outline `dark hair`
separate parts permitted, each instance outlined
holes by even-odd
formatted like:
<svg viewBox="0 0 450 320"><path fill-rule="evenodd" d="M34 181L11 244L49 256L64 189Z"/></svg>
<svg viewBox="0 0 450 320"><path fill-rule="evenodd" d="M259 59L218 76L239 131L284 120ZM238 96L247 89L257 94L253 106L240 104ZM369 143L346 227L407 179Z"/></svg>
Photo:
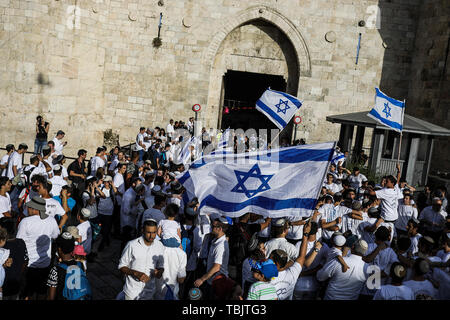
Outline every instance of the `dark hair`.
<svg viewBox="0 0 450 320"><path fill-rule="evenodd" d="M164 211L164 214L168 217L176 217L178 215L179 211L179 206L173 203L172 203L168 205L167 205Z"/></svg>
<svg viewBox="0 0 450 320"><path fill-rule="evenodd" d="M156 176L154 182L155 186L156 185L162 186L164 182L164 177L162 176Z"/></svg>
<svg viewBox="0 0 450 320"><path fill-rule="evenodd" d="M52 144L54 147L55 145L54 141L51 140L47 142L48 146L50 144Z"/></svg>
<svg viewBox="0 0 450 320"><path fill-rule="evenodd" d="M276 249L278 250L273 250L270 255L270 257L274 262L280 266L280 268L284 268L286 265L288 261L288 255L283 251L284 253L282 257L279 252L283 250Z"/></svg>
<svg viewBox="0 0 450 320"><path fill-rule="evenodd" d="M359 171L360 171L359 167L354 167L353 170L354 172Z"/></svg>
<svg viewBox="0 0 450 320"><path fill-rule="evenodd" d="M77 155L80 156L84 154L87 154L87 151L84 149L80 149L79 151L78 149Z"/></svg>
<svg viewBox="0 0 450 320"><path fill-rule="evenodd" d="M28 146L27 145L22 143L22 144L19 145L18 150L23 150L23 149L27 150L28 148Z"/></svg>
<svg viewBox="0 0 450 320"><path fill-rule="evenodd" d="M66 239L61 236L63 235L59 235L57 239L56 238L56 243L57 247L61 249L64 254L67 254L72 253L75 247L75 241L72 237L71 239Z"/></svg>
<svg viewBox="0 0 450 320"><path fill-rule="evenodd" d="M47 180L45 184L43 185L44 187L47 191L49 194L51 191L53 186L51 182Z"/></svg>
<svg viewBox="0 0 450 320"><path fill-rule="evenodd" d="M384 226L381 226L376 230L375 235L376 240L383 241L388 241L390 236L390 232L388 228Z"/></svg>
<svg viewBox="0 0 450 320"><path fill-rule="evenodd" d="M32 156L30 158L30 163L32 164L36 162L37 160L39 163L39 157L36 155Z"/></svg>
<svg viewBox="0 0 450 320"><path fill-rule="evenodd" d="M33 175L32 179L31 177L31 183L36 182L41 185L45 186L45 185L47 182L46 176L45 178L44 176L40 174L35 174L37 175Z"/></svg>
<svg viewBox="0 0 450 320"><path fill-rule="evenodd" d="M407 252L406 251L410 248L411 244L411 240L410 238L405 236L402 236L397 239L397 246L399 250Z"/></svg>
<svg viewBox="0 0 450 320"><path fill-rule="evenodd" d="M334 201L335 203L340 202L343 198L342 194L335 194L334 197Z"/></svg>
<svg viewBox="0 0 450 320"><path fill-rule="evenodd" d="M0 241L6 241L8 238L8 234L7 230L1 227L0 228Z"/></svg>
<svg viewBox="0 0 450 320"><path fill-rule="evenodd" d="M158 224L154 221L150 220L146 220L145 222L144 220L143 227L143 228L148 227L156 227L157 225Z"/></svg>
<svg viewBox="0 0 450 320"><path fill-rule="evenodd" d="M48 149L43 149L42 152L43 156L46 156L50 154L51 153L51 149L50 148Z"/></svg>
<svg viewBox="0 0 450 320"><path fill-rule="evenodd" d="M421 276L427 273L426 271L425 273L423 269L422 271L421 265L422 265L425 263L423 262L428 263L425 259L421 258L417 258L414 263L413 268L415 276L416 275Z"/></svg>
<svg viewBox="0 0 450 320"><path fill-rule="evenodd" d="M228 227L229 225L225 223L223 223L219 220L221 219L216 218L218 219L213 220L216 221L218 223L219 227L221 227L224 233L226 233L228 229Z"/></svg>
<svg viewBox="0 0 450 320"><path fill-rule="evenodd" d="M140 127L139 131L140 130L141 131L147 129L144 127Z"/></svg>
<svg viewBox="0 0 450 320"><path fill-rule="evenodd" d="M73 192L73 190L72 186L66 185L62 187L61 190L67 190L67 194L68 193L72 194Z"/></svg>
<svg viewBox="0 0 450 320"><path fill-rule="evenodd" d="M166 196L162 195L155 195L154 200L155 205L159 205L163 203L166 200Z"/></svg>
<svg viewBox="0 0 450 320"><path fill-rule="evenodd" d="M15 222L13 218L4 217L0 219L0 227L4 228L7 232L8 234L8 238L13 238L16 232L16 226Z"/></svg>
<svg viewBox="0 0 450 320"><path fill-rule="evenodd" d="M9 152L14 149L14 145L10 144L6 146L6 151Z"/></svg>
<svg viewBox="0 0 450 320"><path fill-rule="evenodd" d="M8 177L6 177L2 176L1 178L0 176L0 188L5 185L7 185L5 184L9 181Z"/></svg>
<svg viewBox="0 0 450 320"><path fill-rule="evenodd" d="M395 185L397 182L396 178L394 176L390 175L385 178L391 182L391 183Z"/></svg>
<svg viewBox="0 0 450 320"><path fill-rule="evenodd" d="M415 221L413 220L415 219L409 219L408 222L409 223L415 228L418 228L419 226L419 224Z"/></svg>

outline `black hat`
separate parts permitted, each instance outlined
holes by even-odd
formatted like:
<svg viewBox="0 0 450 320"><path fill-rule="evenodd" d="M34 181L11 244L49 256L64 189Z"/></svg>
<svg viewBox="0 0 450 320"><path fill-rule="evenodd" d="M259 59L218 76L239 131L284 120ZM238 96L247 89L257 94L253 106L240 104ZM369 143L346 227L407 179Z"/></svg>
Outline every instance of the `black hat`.
<svg viewBox="0 0 450 320"><path fill-rule="evenodd" d="M58 130L57 132L57 136L58 135L62 134L65 135L65 132L61 130Z"/></svg>

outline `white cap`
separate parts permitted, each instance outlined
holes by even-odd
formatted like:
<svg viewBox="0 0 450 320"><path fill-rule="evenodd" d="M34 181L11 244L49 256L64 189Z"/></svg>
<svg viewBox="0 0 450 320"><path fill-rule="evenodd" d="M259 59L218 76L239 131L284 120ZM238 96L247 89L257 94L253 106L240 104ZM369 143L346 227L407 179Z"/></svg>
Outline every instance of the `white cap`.
<svg viewBox="0 0 450 320"><path fill-rule="evenodd" d="M80 212L83 217L88 218L89 218L91 214L90 210L86 208L82 208Z"/></svg>
<svg viewBox="0 0 450 320"><path fill-rule="evenodd" d="M346 241L346 238L342 235L338 235L333 238L334 245L335 244L337 246L341 246L345 245Z"/></svg>
<svg viewBox="0 0 450 320"><path fill-rule="evenodd" d="M56 164L53 168L54 171L58 171L61 170L61 166L58 164Z"/></svg>

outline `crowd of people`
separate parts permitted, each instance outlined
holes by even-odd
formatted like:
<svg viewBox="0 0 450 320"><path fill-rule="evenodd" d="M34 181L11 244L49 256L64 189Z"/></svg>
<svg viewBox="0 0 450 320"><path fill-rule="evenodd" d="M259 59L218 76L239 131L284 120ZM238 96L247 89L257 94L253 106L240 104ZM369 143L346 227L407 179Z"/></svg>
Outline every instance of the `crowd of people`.
<svg viewBox="0 0 450 320"><path fill-rule="evenodd" d="M396 174L383 177L380 181L369 181L359 168L347 169L348 153L343 153L331 163L313 214L302 218L289 216L274 219L249 212L235 219L202 210L197 198L187 199L186 190L176 177L187 169L190 162L200 156L196 146L191 146L188 162L183 159L183 141L177 129L184 129L192 134L194 130L192 117L187 123L171 120L165 128L140 128L135 144L129 153L118 146L109 151L101 145L88 162L88 151L80 149L75 160L66 167L64 132L59 130L53 140L47 141L50 124L38 116L36 126L35 149L29 165L22 167L22 156L28 149L26 144L8 145L0 163L0 293L3 300L61 300L94 299L89 281L89 266L103 250L112 250L111 240L121 240L119 268L125 284L115 299L132 300L387 300L450 299L450 219L448 212L447 190L441 186L427 186L421 193L402 179L399 166ZM200 148L216 143L221 138L203 128ZM246 151L251 151L250 141L253 137L236 137L233 141L243 138ZM79 278L78 286L70 286L75 275ZM361 155L359 163L363 166L368 158ZM289 141L283 140L281 146L290 146ZM96 252L93 244L98 241ZM294 144L306 144L299 140Z"/></svg>

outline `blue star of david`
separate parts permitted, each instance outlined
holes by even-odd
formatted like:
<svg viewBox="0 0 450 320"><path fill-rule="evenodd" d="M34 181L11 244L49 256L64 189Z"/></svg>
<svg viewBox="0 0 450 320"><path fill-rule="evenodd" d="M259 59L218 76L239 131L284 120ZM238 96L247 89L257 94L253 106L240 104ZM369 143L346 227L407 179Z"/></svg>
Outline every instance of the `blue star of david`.
<svg viewBox="0 0 450 320"><path fill-rule="evenodd" d="M288 104L288 100L284 101L281 98L279 103L274 106L277 107L277 113L283 112L281 113L286 114L286 111L290 108ZM286 106L284 107L286 108L282 109L282 105Z"/></svg>
<svg viewBox="0 0 450 320"><path fill-rule="evenodd" d="M391 117L392 117L391 113L389 112L391 112L391 108L390 108L388 103L384 103L385 108L384 108L382 112L384 112L386 114L386 118Z"/></svg>
<svg viewBox="0 0 450 320"><path fill-rule="evenodd" d="M270 186L268 184L269 180L274 176L272 175L262 175L259 167L256 163L250 170L249 172L245 172L234 170L238 182L236 186L230 192L243 193L249 198L250 198L259 193L270 189ZM245 183L248 178L257 178L261 181L261 185L256 189L249 190L245 187Z"/></svg>

